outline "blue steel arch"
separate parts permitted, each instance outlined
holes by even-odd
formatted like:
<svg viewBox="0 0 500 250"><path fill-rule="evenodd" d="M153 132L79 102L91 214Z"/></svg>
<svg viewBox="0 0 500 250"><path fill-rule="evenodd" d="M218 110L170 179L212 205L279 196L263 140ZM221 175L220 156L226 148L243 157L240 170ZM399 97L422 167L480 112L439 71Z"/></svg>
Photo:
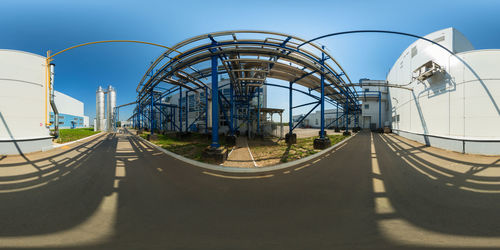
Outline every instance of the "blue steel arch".
<svg viewBox="0 0 500 250"><path fill-rule="evenodd" d="M217 41L215 33L203 35L194 40L199 41L205 39L211 39L208 43L198 46L193 46L182 52L182 48L193 41L188 40L172 47L173 49L162 54L150 67L137 87L138 97L137 120L140 128L142 122L149 122L149 126L153 133L155 126L154 115L156 102L152 94L163 80L193 91L204 89L206 98L210 88L212 93L212 100L218 100L218 75L221 71L218 61L220 59L226 69L221 72L226 73L231 77L234 69L227 61L231 61L230 53L243 54L260 57L261 56L269 58L268 65L269 69L265 77L282 79L290 76L280 75L280 71L272 76L271 69L276 65L287 66L284 62L297 65L294 69L302 73L290 78L290 87L284 87L290 89L290 101L292 90L301 92L316 99L324 112L324 103L338 104L344 101L346 109L359 110L359 105L355 88L348 84L344 78L351 84L349 77L338 63L321 47L314 45L312 49L319 51L320 55L304 50L299 50L296 46L305 40L290 36L269 32L263 32L263 34L276 34L285 38L279 42L274 42L279 39L273 38L262 40L237 40L233 33L234 41ZM210 70L192 70L197 74L196 78L189 74L179 77L178 73L193 65L206 61L211 62ZM219 101L212 101L213 126L212 135L212 146L218 147L217 118ZM303 85L306 81L310 90L316 90L321 87L320 97L292 88L293 83ZM179 101L178 109L180 122L184 105ZM204 84L200 79L212 76L211 84ZM167 58L171 60L157 68L161 61ZM174 57L170 56L172 50L181 53ZM326 64L327 59L332 61L336 64L333 66ZM254 97L248 91L249 100ZM249 31L245 33L260 33L257 31ZM189 82L199 86L190 87ZM251 84L246 83L247 92ZM328 94L323 90L329 87ZM322 138L324 126L321 126ZM141 113L149 115L143 115L141 120ZM239 50L243 47L247 50ZM208 112L204 111L206 117ZM270 85L265 83L261 85ZM334 69L335 65L338 69Z"/></svg>

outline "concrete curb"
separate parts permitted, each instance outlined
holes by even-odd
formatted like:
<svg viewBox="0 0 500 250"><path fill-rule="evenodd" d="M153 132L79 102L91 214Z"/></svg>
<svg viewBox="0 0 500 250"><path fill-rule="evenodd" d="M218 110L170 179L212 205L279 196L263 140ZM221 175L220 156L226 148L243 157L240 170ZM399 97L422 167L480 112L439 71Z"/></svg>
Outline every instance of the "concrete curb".
<svg viewBox="0 0 500 250"><path fill-rule="evenodd" d="M106 132L101 132L90 136L73 141L61 144L52 145L47 147L42 148L42 152L44 152L53 149L58 148L64 146L70 145L75 143L78 142L89 139L95 137L96 137L105 133Z"/></svg>
<svg viewBox="0 0 500 250"><path fill-rule="evenodd" d="M274 171L292 167L296 166L319 157L323 155L345 143L353 137L357 134L352 135L338 143L328 148L317 153L295 161L279 164L274 166L255 168L242 168L228 167L206 163L196 161L182 156L174 153L154 144L151 142L139 136L135 135L131 133L127 130L128 133L138 138L144 142L152 146L162 152L174 158L184 162L198 167L215 171L230 173L260 173Z"/></svg>

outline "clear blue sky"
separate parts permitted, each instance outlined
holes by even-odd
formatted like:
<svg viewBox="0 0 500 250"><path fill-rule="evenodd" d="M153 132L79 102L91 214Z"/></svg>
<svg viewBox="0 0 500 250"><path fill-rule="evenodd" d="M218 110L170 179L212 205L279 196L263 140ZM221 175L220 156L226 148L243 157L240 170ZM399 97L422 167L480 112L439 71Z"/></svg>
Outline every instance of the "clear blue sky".
<svg viewBox="0 0 500 250"><path fill-rule="evenodd" d="M21 50L43 55L49 50L58 51L73 45L90 41L119 39L142 40L170 46L186 38L209 32L238 29L254 29L275 31L292 34L307 39L330 33L356 29L384 29L424 35L443 28L454 27L463 33L477 49L500 49L500 1L438 1L312 1L158 1L92 1L46 0L42 1L2 0L0 4L0 48ZM150 62L162 52L161 48L131 44L100 44L76 49L56 57L56 89L85 102L85 114L93 118L95 114L95 91L98 85L112 85L117 88L117 105L135 101L135 89ZM325 45L344 68L353 81L357 82L360 78L383 79L399 55L415 39L391 35L371 34L358 34L320 40L321 44ZM274 96L284 96L285 99L268 98L268 107L287 108L287 95L275 95L284 90L271 89L269 93ZM120 111L121 119L128 118L132 113L130 108ZM308 98L297 95L295 103L309 102ZM307 112L306 107L296 113ZM289 120L287 114L283 120Z"/></svg>

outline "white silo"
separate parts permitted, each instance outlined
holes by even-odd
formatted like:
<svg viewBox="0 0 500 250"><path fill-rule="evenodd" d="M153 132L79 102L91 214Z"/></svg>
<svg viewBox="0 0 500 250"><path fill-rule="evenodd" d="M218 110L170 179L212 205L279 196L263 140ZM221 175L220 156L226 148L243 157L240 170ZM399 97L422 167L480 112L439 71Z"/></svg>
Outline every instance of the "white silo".
<svg viewBox="0 0 500 250"><path fill-rule="evenodd" d="M48 125L51 120L49 112L49 87L47 81L47 73L46 58L42 56L22 51L0 49L0 155L22 154L41 150L52 145L52 137L49 133L49 129Z"/></svg>
<svg viewBox="0 0 500 250"><path fill-rule="evenodd" d="M103 90L101 86L99 86L96 92L96 116L95 129L96 131L100 131L104 129L104 125L103 122L105 118L105 95Z"/></svg>
<svg viewBox="0 0 500 250"><path fill-rule="evenodd" d="M115 125L114 122L115 119L114 114L114 110L116 106L116 93L114 89L111 85L108 86L107 97L107 129L109 132L113 132L114 130Z"/></svg>

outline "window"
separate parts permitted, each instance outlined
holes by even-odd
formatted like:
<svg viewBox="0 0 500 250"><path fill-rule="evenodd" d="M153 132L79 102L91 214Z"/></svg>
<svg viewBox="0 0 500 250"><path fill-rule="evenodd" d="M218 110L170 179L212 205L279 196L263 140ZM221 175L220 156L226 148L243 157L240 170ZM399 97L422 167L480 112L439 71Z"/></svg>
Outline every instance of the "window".
<svg viewBox="0 0 500 250"><path fill-rule="evenodd" d="M412 58L417 55L418 51L416 46L412 48L411 51L411 56Z"/></svg>
<svg viewBox="0 0 500 250"><path fill-rule="evenodd" d="M64 116L59 116L59 119L64 119Z"/></svg>
<svg viewBox="0 0 500 250"><path fill-rule="evenodd" d="M441 36L435 39L432 40L437 43L441 42L445 40L445 37L443 36Z"/></svg>
<svg viewBox="0 0 500 250"><path fill-rule="evenodd" d="M364 107L365 109L369 109L369 104L365 104Z"/></svg>
<svg viewBox="0 0 500 250"><path fill-rule="evenodd" d="M318 119L316 119L315 122L316 125L318 125Z"/></svg>
<svg viewBox="0 0 500 250"><path fill-rule="evenodd" d="M396 115L396 121L399 122L400 120L400 115L398 115L400 114Z"/></svg>
<svg viewBox="0 0 500 250"><path fill-rule="evenodd" d="M365 92L369 92L369 88L367 88L366 87Z"/></svg>

